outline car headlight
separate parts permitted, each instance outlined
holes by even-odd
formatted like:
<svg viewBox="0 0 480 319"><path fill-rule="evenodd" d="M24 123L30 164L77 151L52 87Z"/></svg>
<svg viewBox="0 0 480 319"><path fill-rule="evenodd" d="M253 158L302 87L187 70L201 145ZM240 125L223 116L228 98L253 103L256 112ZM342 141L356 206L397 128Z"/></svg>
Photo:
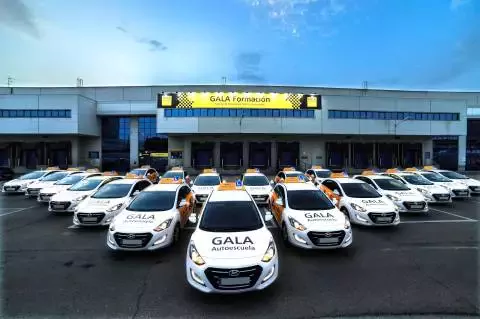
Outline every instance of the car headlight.
<svg viewBox="0 0 480 319"><path fill-rule="evenodd" d="M450 188L448 186L444 185L440 185L441 187L449 191L450 191Z"/></svg>
<svg viewBox="0 0 480 319"><path fill-rule="evenodd" d="M396 196L389 194L387 194L386 197L393 201L400 201L400 198Z"/></svg>
<svg viewBox="0 0 480 319"><path fill-rule="evenodd" d="M170 225L172 221L172 218L169 219L163 222L159 225L153 229L154 231L159 232L164 230L168 228Z"/></svg>
<svg viewBox="0 0 480 319"><path fill-rule="evenodd" d="M429 192L427 190L420 188L418 188L416 189L424 195L429 195Z"/></svg>
<svg viewBox="0 0 480 319"><path fill-rule="evenodd" d="M109 231L113 231L111 232L115 231L115 226L113 222L112 222L109 227Z"/></svg>
<svg viewBox="0 0 480 319"><path fill-rule="evenodd" d="M349 220L347 219L349 218L345 218L344 229L348 229L346 230L350 229L351 225Z"/></svg>
<svg viewBox="0 0 480 319"><path fill-rule="evenodd" d="M291 217L288 217L289 222L291 226L300 231L303 231L307 229L307 228L300 223L298 221Z"/></svg>
<svg viewBox="0 0 480 319"><path fill-rule="evenodd" d="M79 202L87 198L89 196L87 195L83 195L79 197L74 200L75 202Z"/></svg>
<svg viewBox="0 0 480 319"><path fill-rule="evenodd" d="M263 262L268 262L272 260L272 259L275 255L276 251L275 246L273 239L271 239L268 247L262 259Z"/></svg>
<svg viewBox="0 0 480 319"><path fill-rule="evenodd" d="M350 203L350 205L354 210L362 212L366 212L367 210L363 207L359 205L354 203Z"/></svg>
<svg viewBox="0 0 480 319"><path fill-rule="evenodd" d="M107 209L106 208L106 212L113 212L119 210L123 205L123 203L118 203L120 204L117 204Z"/></svg>
<svg viewBox="0 0 480 319"><path fill-rule="evenodd" d="M198 252L193 242L194 241L191 241L189 251L189 255L190 259L197 265L201 265L200 266L205 264L205 262Z"/></svg>

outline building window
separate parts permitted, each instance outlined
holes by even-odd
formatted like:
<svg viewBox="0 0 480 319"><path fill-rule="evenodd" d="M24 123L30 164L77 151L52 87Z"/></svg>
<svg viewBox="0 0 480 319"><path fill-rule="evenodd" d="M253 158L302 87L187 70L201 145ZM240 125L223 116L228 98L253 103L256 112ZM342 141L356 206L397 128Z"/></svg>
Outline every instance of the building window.
<svg viewBox="0 0 480 319"><path fill-rule="evenodd" d="M314 118L315 114L314 110L283 110L261 109L192 109L194 110L186 109L164 109L164 117L240 117L281 118ZM347 112L343 112L345 117L347 117Z"/></svg>
<svg viewBox="0 0 480 319"><path fill-rule="evenodd" d="M51 110L47 109L43 110L19 109L0 109L0 117L3 118L71 118L71 110Z"/></svg>
<svg viewBox="0 0 480 319"><path fill-rule="evenodd" d="M415 112L388 112L366 111L354 111L332 110L328 110L328 118L333 119L367 119L390 120L406 120L429 121L458 121L460 117L458 113L437 113ZM314 117L314 113L312 115L307 117Z"/></svg>

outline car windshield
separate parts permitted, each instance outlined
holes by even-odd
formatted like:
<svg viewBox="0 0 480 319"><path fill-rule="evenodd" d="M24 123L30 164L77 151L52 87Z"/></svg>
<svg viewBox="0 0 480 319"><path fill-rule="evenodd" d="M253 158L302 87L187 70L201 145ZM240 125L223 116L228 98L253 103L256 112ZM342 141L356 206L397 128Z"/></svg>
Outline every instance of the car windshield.
<svg viewBox="0 0 480 319"><path fill-rule="evenodd" d="M58 181L64 178L70 174L67 172L54 172L56 173L52 173L42 178L41 181Z"/></svg>
<svg viewBox="0 0 480 319"><path fill-rule="evenodd" d="M451 182L453 181L437 173L425 173L421 175L432 182Z"/></svg>
<svg viewBox="0 0 480 319"><path fill-rule="evenodd" d="M234 232L251 231L259 229L263 227L263 223L256 207L252 201L223 201L219 202L208 202L202 214L202 218L198 227L202 230L210 232Z"/></svg>
<svg viewBox="0 0 480 319"><path fill-rule="evenodd" d="M316 170L315 172L317 177L322 178L328 178L330 177L332 173L331 171L323 170Z"/></svg>
<svg viewBox="0 0 480 319"><path fill-rule="evenodd" d="M377 198L382 197L373 187L366 183L341 183L342 187L346 195L353 198Z"/></svg>
<svg viewBox="0 0 480 319"><path fill-rule="evenodd" d="M77 183L82 180L86 176L78 175L70 175L56 182L55 185L73 185Z"/></svg>
<svg viewBox="0 0 480 319"><path fill-rule="evenodd" d="M161 177L164 178L174 178L183 179L183 172L179 171L168 171Z"/></svg>
<svg viewBox="0 0 480 319"><path fill-rule="evenodd" d="M401 182L396 180L392 178L388 178L382 179L378 178L380 179L375 179L375 182L381 189L391 191L404 191L409 190L411 189Z"/></svg>
<svg viewBox="0 0 480 319"><path fill-rule="evenodd" d="M198 176L195 180L194 185L199 186L214 186L219 185L221 181L219 176L208 176L202 175L204 176Z"/></svg>
<svg viewBox="0 0 480 319"><path fill-rule="evenodd" d="M409 183L415 185L431 185L435 184L433 183L427 179L422 176L411 174L413 175L403 175L402 177Z"/></svg>
<svg viewBox="0 0 480 319"><path fill-rule="evenodd" d="M285 173L286 177L296 177L304 175L302 172L287 172L289 173Z"/></svg>
<svg viewBox="0 0 480 319"><path fill-rule="evenodd" d="M450 179L469 179L469 178L461 174L451 171L446 171L442 172L438 172L442 175Z"/></svg>
<svg viewBox="0 0 480 319"><path fill-rule="evenodd" d="M101 179L85 179L75 184L71 187L68 189L71 191L90 191L96 188L102 181Z"/></svg>
<svg viewBox="0 0 480 319"><path fill-rule="evenodd" d="M287 194L287 199L289 208L296 210L327 210L332 209L336 206L329 200L323 192L319 190L296 190L294 191L289 191Z"/></svg>
<svg viewBox="0 0 480 319"><path fill-rule="evenodd" d="M267 176L244 176L243 180L243 184L246 186L265 186L269 185L269 180L265 177Z"/></svg>
<svg viewBox="0 0 480 319"><path fill-rule="evenodd" d="M94 193L91 197L92 198L104 199L109 198L119 198L126 197L128 194L132 186L131 184L107 184Z"/></svg>
<svg viewBox="0 0 480 319"><path fill-rule="evenodd" d="M36 171L34 172L28 173L20 177L19 176L19 180L28 180L41 178L45 173L45 171Z"/></svg>
<svg viewBox="0 0 480 319"><path fill-rule="evenodd" d="M130 170L129 174L132 174L140 176L144 176L146 172L146 170L144 169L135 169L131 171Z"/></svg>
<svg viewBox="0 0 480 319"><path fill-rule="evenodd" d="M176 193L175 191L145 191L139 193L126 209L130 211L144 211L148 212L155 211L164 211L172 209L174 205Z"/></svg>

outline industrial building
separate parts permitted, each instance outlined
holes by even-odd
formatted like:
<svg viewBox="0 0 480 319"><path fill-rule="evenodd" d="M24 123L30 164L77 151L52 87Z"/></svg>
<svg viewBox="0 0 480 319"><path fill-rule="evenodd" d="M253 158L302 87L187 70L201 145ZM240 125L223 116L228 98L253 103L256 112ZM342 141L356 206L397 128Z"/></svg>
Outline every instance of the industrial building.
<svg viewBox="0 0 480 319"><path fill-rule="evenodd" d="M45 166L92 166L107 170L125 171L133 167L149 164L162 171L168 167L180 165L194 173L206 167L215 167L222 171L236 173L248 167L256 167L271 173L285 166L295 166L301 169L314 165L355 170L370 167L414 166L435 164L445 168L464 170L480 170L480 92L446 92L271 86L245 86L214 85L208 86L90 87L0 87L0 165L12 167L18 172Z"/></svg>

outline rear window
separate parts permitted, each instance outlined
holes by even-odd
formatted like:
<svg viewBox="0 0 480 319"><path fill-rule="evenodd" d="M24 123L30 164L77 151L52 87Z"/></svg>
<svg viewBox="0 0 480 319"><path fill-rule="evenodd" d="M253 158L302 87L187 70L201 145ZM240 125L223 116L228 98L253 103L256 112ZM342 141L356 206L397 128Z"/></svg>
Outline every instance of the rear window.
<svg viewBox="0 0 480 319"><path fill-rule="evenodd" d="M269 185L269 183L268 179L264 176L244 176L243 183L246 186L265 186Z"/></svg>
<svg viewBox="0 0 480 319"><path fill-rule="evenodd" d="M291 209L298 210L327 210L332 209L335 207L322 191L318 190L296 190L294 191L288 191L287 195L288 205Z"/></svg>
<svg viewBox="0 0 480 319"><path fill-rule="evenodd" d="M214 186L219 185L221 181L219 176L198 176L195 180L194 185L199 186Z"/></svg>
<svg viewBox="0 0 480 319"><path fill-rule="evenodd" d="M48 175L43 178L42 177L42 181L58 181L62 179L67 176L68 176L69 173L67 172L56 172Z"/></svg>
<svg viewBox="0 0 480 319"><path fill-rule="evenodd" d="M168 171L170 172L166 172L162 177L163 178L174 178L183 179L183 172L175 171Z"/></svg>
<svg viewBox="0 0 480 319"><path fill-rule="evenodd" d="M201 230L212 232L239 232L256 230L263 227L263 223L258 211L253 202L249 201L226 201L224 202L208 202L205 207L199 226Z"/></svg>
<svg viewBox="0 0 480 319"><path fill-rule="evenodd" d="M146 172L146 170L144 169L135 169L131 171L128 173L140 176L144 176Z"/></svg>
<svg viewBox="0 0 480 319"><path fill-rule="evenodd" d="M328 178L330 177L332 173L331 171L317 170L315 172L317 177L322 178Z"/></svg>
<svg viewBox="0 0 480 319"><path fill-rule="evenodd" d="M140 192L130 204L126 209L132 211L144 211L148 212L155 211L164 211L172 209L174 205L176 195L176 191L147 191L145 192Z"/></svg>

